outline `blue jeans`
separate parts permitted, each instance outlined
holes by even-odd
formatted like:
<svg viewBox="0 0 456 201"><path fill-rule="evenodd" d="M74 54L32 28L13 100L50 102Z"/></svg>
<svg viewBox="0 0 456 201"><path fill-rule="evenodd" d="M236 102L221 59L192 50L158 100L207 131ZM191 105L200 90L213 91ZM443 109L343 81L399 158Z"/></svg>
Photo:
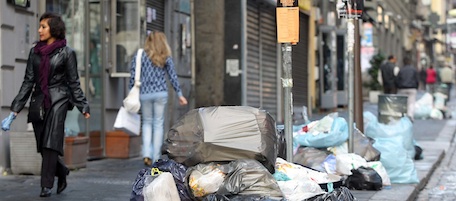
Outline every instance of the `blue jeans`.
<svg viewBox="0 0 456 201"><path fill-rule="evenodd" d="M142 150L143 158L146 157L150 158L154 161L158 160L161 154L160 151L163 143L164 129L164 114L167 103L168 97L168 92L159 92L151 94L141 95L140 99L141 103L142 121Z"/></svg>

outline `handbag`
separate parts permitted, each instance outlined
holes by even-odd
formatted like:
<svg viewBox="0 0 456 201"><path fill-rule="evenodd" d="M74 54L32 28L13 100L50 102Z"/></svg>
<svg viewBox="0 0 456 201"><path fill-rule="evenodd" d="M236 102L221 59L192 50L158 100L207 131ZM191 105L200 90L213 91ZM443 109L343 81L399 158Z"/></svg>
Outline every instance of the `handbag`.
<svg viewBox="0 0 456 201"><path fill-rule="evenodd" d="M141 81L140 83L141 65L141 60L143 49L139 48L137 53L136 60L136 68L134 80L134 85L130 91L127 96L123 101L123 105L127 111L134 113L138 113L139 110L141 105L139 95L140 97L140 89Z"/></svg>
<svg viewBox="0 0 456 201"><path fill-rule="evenodd" d="M128 112L124 107L120 107L119 111L115 120L114 127L114 129L121 130L125 132L130 135L136 136L140 134L141 119L139 114L135 113Z"/></svg>
<svg viewBox="0 0 456 201"><path fill-rule="evenodd" d="M39 122L44 120L45 113L43 104L44 100L44 94L40 94L36 96L32 96L32 97L30 101L28 117L28 122Z"/></svg>

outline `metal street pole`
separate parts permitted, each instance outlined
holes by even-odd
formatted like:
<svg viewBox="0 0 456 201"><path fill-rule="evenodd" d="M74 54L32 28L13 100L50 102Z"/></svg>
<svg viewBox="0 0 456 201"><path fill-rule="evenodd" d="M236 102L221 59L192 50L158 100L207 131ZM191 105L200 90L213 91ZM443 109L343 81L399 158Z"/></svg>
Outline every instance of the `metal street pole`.
<svg viewBox="0 0 456 201"><path fill-rule="evenodd" d="M293 140L292 135L292 111L293 106L292 93L293 82L292 77L292 47L290 43L283 43L281 49L282 47L282 59L283 73L282 84L284 91L284 116L285 114L284 121L285 121L284 125L285 137L287 144L286 155L286 159L288 162L292 162L292 158L293 154L292 149L292 144Z"/></svg>
<svg viewBox="0 0 456 201"><path fill-rule="evenodd" d="M348 92L349 99L348 110L349 116L348 120L349 136L349 143L348 145L349 153L354 153L354 123L357 122L359 128L363 126L362 110L363 110L362 94L361 81L360 58L360 53L359 22L358 20L362 13L363 7L363 0L342 0L342 4L337 6L339 12L339 17L344 16L347 20L347 55L349 74L349 94ZM355 117L355 110L357 115Z"/></svg>
<svg viewBox="0 0 456 201"><path fill-rule="evenodd" d="M284 99L284 131L286 143L286 160L291 163L293 159L293 154L292 150L293 146L292 129L292 113L293 109L292 90L293 85L292 72L292 43L296 45L299 40L299 14L298 1L296 0L288 1L290 0L281 0L277 2L277 33L278 43L281 43L282 59L283 72L282 73L282 83Z"/></svg>
<svg viewBox="0 0 456 201"><path fill-rule="evenodd" d="M348 95L349 101L348 109L349 113L348 123L349 133L349 153L353 153L353 135L354 127L353 129L354 119L354 67L353 63L354 59L354 53L353 55L354 46L354 22L353 24L354 19L347 19L347 48L349 76L349 87L348 91L349 91Z"/></svg>
<svg viewBox="0 0 456 201"><path fill-rule="evenodd" d="M359 19L355 17L354 22L354 77L354 83L355 85L354 92L355 97L354 98L355 101L354 106L354 122L356 123L356 127L363 133L364 133L363 110L362 83L361 66L361 62L360 55L361 57L360 46L360 36ZM353 143L351 143L352 145L351 147L353 148ZM350 153L354 152L353 151L352 149Z"/></svg>

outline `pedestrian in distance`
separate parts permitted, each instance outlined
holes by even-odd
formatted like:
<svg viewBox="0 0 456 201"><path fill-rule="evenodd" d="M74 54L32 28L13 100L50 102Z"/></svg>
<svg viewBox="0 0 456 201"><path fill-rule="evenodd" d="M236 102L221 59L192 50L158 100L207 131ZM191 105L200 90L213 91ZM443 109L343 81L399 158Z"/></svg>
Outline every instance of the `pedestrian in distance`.
<svg viewBox="0 0 456 201"><path fill-rule="evenodd" d="M58 156L63 156L64 132L64 124L68 110L76 106L85 118L89 118L90 114L88 102L81 88L78 74L77 61L75 51L66 45L65 32L65 25L62 19L59 15L52 13L45 13L40 17L38 30L39 36L39 40L31 50L28 57L24 79L19 91L11 105L11 112L9 116L2 121L2 130L9 130L12 122L24 107L29 98L31 99L28 116L28 122L32 123L36 140L37 150L42 155L41 180L41 190L40 197L49 197L54 184L55 175L58 177L57 194L60 194L67 186L66 178L69 173L69 169L65 166L64 161Z"/></svg>
<svg viewBox="0 0 456 201"><path fill-rule="evenodd" d="M166 75L167 75L179 99L179 105L187 105L187 99L183 96L175 70L170 48L166 36L163 32L153 31L147 36L144 47L144 52L141 56L140 97L142 121L142 155L145 166L151 166L153 161L159 160L160 153L163 142L164 130L164 118L165 110L168 100L168 87L166 81ZM137 54L131 61L131 75L129 85L130 90L134 84L136 61Z"/></svg>
<svg viewBox="0 0 456 201"><path fill-rule="evenodd" d="M427 89L426 89L430 94L434 94L435 90L435 86L437 81L437 73L433 67L432 64L426 71L426 83Z"/></svg>
<svg viewBox="0 0 456 201"><path fill-rule="evenodd" d="M385 94L395 94L397 93L397 89L395 84L396 76L399 70L399 69L396 65L396 58L393 54L388 57L388 61L380 66L380 70L382 81L383 89Z"/></svg>
<svg viewBox="0 0 456 201"><path fill-rule="evenodd" d="M447 64L445 64L445 66L440 70L440 74L439 74L441 81L441 83L446 84L448 93L447 101L451 100L450 99L452 86L454 81L454 72L452 68Z"/></svg>
<svg viewBox="0 0 456 201"><path fill-rule="evenodd" d="M414 119L414 106L416 101L416 97L417 91L419 84L419 78L417 69L413 66L411 60L405 56L404 61L404 67L401 68L397 76L396 83L398 90L398 94L402 94L407 96L407 114L409 118L410 118L413 123Z"/></svg>
<svg viewBox="0 0 456 201"><path fill-rule="evenodd" d="M427 83L426 81L427 77L427 69L423 66L421 70L419 71L420 81L420 85L419 89L422 90L426 91Z"/></svg>

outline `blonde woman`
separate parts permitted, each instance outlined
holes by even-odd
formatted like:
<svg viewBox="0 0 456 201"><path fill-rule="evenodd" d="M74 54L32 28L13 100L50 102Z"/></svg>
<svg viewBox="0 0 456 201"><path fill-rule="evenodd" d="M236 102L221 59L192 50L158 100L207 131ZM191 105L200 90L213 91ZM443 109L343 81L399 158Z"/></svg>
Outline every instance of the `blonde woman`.
<svg viewBox="0 0 456 201"><path fill-rule="evenodd" d="M161 147L163 143L164 129L164 115L166 106L168 99L168 87L166 81L166 75L168 76L171 83L179 98L180 105L187 105L187 99L183 96L175 70L173 61L171 55L171 50L168 44L165 34L162 32L152 31L145 40L144 52L141 56L141 74L140 79L141 83L140 90L140 95L142 118L142 153L145 166L152 166L152 162L159 159ZM134 84L136 61L136 56L132 59L131 66L131 74L129 88L131 89Z"/></svg>

